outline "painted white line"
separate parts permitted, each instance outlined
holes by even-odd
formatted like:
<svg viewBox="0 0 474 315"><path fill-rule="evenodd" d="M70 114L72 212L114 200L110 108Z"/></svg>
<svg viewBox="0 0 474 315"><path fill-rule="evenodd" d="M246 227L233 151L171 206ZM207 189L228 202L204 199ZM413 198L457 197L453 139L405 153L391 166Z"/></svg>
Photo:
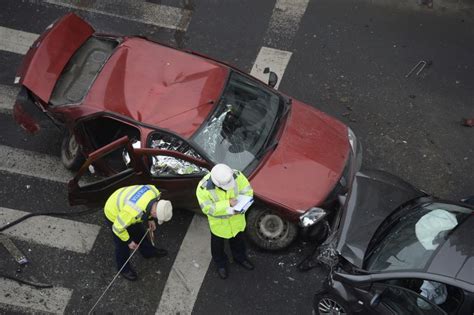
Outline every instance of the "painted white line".
<svg viewBox="0 0 474 315"><path fill-rule="evenodd" d="M26 54L29 48L38 37L40 35L12 29L0 26L0 50L6 51L18 54Z"/></svg>
<svg viewBox="0 0 474 315"><path fill-rule="evenodd" d="M26 285L21 285L14 281L6 279L0 278L0 303L11 306L17 310L33 314L34 313L42 312L43 313L64 314L67 305L72 295L72 290L60 287L56 287L45 289L36 289Z"/></svg>
<svg viewBox="0 0 474 315"><path fill-rule="evenodd" d="M210 243L210 234L208 222L206 217L195 214L186 234L167 280L158 309L155 314L191 314L202 283L208 269L211 260Z"/></svg>
<svg viewBox="0 0 474 315"><path fill-rule="evenodd" d="M23 175L35 177L65 183L67 183L73 178L74 174L64 168L59 157L52 156L35 152L24 150L2 145L0 145L0 170Z"/></svg>
<svg viewBox="0 0 474 315"><path fill-rule="evenodd" d="M0 113L9 114L11 114L14 103L17 95L19 91L19 89L17 86L13 86L5 85L0 84Z"/></svg>
<svg viewBox="0 0 474 315"><path fill-rule="evenodd" d="M278 82L274 89L278 89L280 83L283 77L286 68L292 55L292 52L280 50L267 47L262 47L260 50L255 62L250 73L253 76L257 78L266 83L268 82L269 74L263 74L265 67L269 67L271 71L275 72L278 76Z"/></svg>
<svg viewBox="0 0 474 315"><path fill-rule="evenodd" d="M309 0L277 0L270 21L266 34L264 37L264 44L268 46L289 49L296 33L299 27L300 21L306 10Z"/></svg>
<svg viewBox="0 0 474 315"><path fill-rule="evenodd" d="M71 251L84 254L90 252L100 230L100 226L55 217L45 216L34 216L4 231L3 233L21 240L29 241L43 245ZM28 214L27 212L0 207L0 227Z"/></svg>
<svg viewBox="0 0 474 315"><path fill-rule="evenodd" d="M94 13L106 15L115 17L131 21L154 25L160 27L182 31L186 31L191 17L191 11L179 8L151 3L143 1L130 0L112 1L84 1L80 2L76 0L45 0L44 2L77 10L82 10Z"/></svg>

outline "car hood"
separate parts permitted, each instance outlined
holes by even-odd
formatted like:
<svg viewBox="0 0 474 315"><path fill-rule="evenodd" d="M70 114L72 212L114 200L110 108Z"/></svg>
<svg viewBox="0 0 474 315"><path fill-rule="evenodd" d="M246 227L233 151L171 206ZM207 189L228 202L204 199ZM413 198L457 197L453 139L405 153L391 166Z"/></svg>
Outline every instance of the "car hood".
<svg viewBox="0 0 474 315"><path fill-rule="evenodd" d="M404 203L411 200L426 195L408 183L396 176L382 171L368 171L358 172L355 177L349 199L346 201L338 234L337 250L344 258L357 267L362 268L364 256L370 241L378 228L385 219L398 207Z"/></svg>
<svg viewBox="0 0 474 315"><path fill-rule="evenodd" d="M84 104L95 108L100 111L117 113L143 123L170 130L186 138L190 137L202 123L213 108L213 104L218 100L225 84L229 71L225 66L199 56L184 52L140 38L127 38L119 45L98 76L85 99Z"/></svg>
<svg viewBox="0 0 474 315"><path fill-rule="evenodd" d="M301 213L313 206L321 204L336 185L342 173L349 155L350 150L347 127L340 122L316 109L300 102L294 100L277 147L270 156L251 178L251 183L257 195L268 201L278 204L285 208Z"/></svg>

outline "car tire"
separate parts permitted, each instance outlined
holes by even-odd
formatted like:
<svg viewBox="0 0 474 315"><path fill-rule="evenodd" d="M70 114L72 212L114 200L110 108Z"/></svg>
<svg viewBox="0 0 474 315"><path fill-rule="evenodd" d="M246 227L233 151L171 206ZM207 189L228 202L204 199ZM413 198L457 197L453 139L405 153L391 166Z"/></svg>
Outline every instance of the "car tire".
<svg viewBox="0 0 474 315"><path fill-rule="evenodd" d="M79 144L78 144L74 135L67 129L64 135L61 146L61 161L65 168L70 170L77 171L81 167L85 160L84 156L82 155L82 151Z"/></svg>
<svg viewBox="0 0 474 315"><path fill-rule="evenodd" d="M320 295L316 295L314 301L314 313L319 315L334 314L351 314L347 303L340 298L332 294L322 294Z"/></svg>
<svg viewBox="0 0 474 315"><path fill-rule="evenodd" d="M257 206L250 210L247 216L247 224L246 233L249 238L254 244L263 249L272 251L284 249L292 243L296 238L298 233L298 229L297 225L282 218L273 211Z"/></svg>

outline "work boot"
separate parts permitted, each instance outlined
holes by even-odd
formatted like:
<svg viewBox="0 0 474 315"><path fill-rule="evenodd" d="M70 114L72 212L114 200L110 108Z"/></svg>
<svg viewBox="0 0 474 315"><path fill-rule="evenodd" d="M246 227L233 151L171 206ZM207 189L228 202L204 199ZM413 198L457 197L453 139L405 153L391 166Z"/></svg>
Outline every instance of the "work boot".
<svg viewBox="0 0 474 315"><path fill-rule="evenodd" d="M228 278L228 271L226 267L218 267L218 274L221 279L225 279Z"/></svg>
<svg viewBox="0 0 474 315"><path fill-rule="evenodd" d="M252 270L254 269L254 265L247 259L242 260L244 261L236 261L236 263L240 265L246 269L248 270Z"/></svg>
<svg viewBox="0 0 474 315"><path fill-rule="evenodd" d="M143 254L143 257L148 259L149 258L155 258L153 257L159 258L167 256L168 252L166 249L155 248L150 254Z"/></svg>
<svg viewBox="0 0 474 315"><path fill-rule="evenodd" d="M121 275L126 279L130 281L133 281L137 280L137 274L134 270L130 268L131 269L126 270L121 272Z"/></svg>

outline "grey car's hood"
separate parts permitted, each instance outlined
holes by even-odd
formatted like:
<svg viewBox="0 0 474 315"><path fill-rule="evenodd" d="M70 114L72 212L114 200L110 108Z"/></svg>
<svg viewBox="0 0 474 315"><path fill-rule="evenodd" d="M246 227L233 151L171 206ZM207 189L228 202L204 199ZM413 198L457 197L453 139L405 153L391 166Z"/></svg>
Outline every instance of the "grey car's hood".
<svg viewBox="0 0 474 315"><path fill-rule="evenodd" d="M408 201L426 195L408 183L396 176L382 171L367 171L357 173L354 180L351 193L343 211L341 223L338 233L337 251L348 261L359 268L362 268L363 260L366 251L370 241L381 223L399 206Z"/></svg>

